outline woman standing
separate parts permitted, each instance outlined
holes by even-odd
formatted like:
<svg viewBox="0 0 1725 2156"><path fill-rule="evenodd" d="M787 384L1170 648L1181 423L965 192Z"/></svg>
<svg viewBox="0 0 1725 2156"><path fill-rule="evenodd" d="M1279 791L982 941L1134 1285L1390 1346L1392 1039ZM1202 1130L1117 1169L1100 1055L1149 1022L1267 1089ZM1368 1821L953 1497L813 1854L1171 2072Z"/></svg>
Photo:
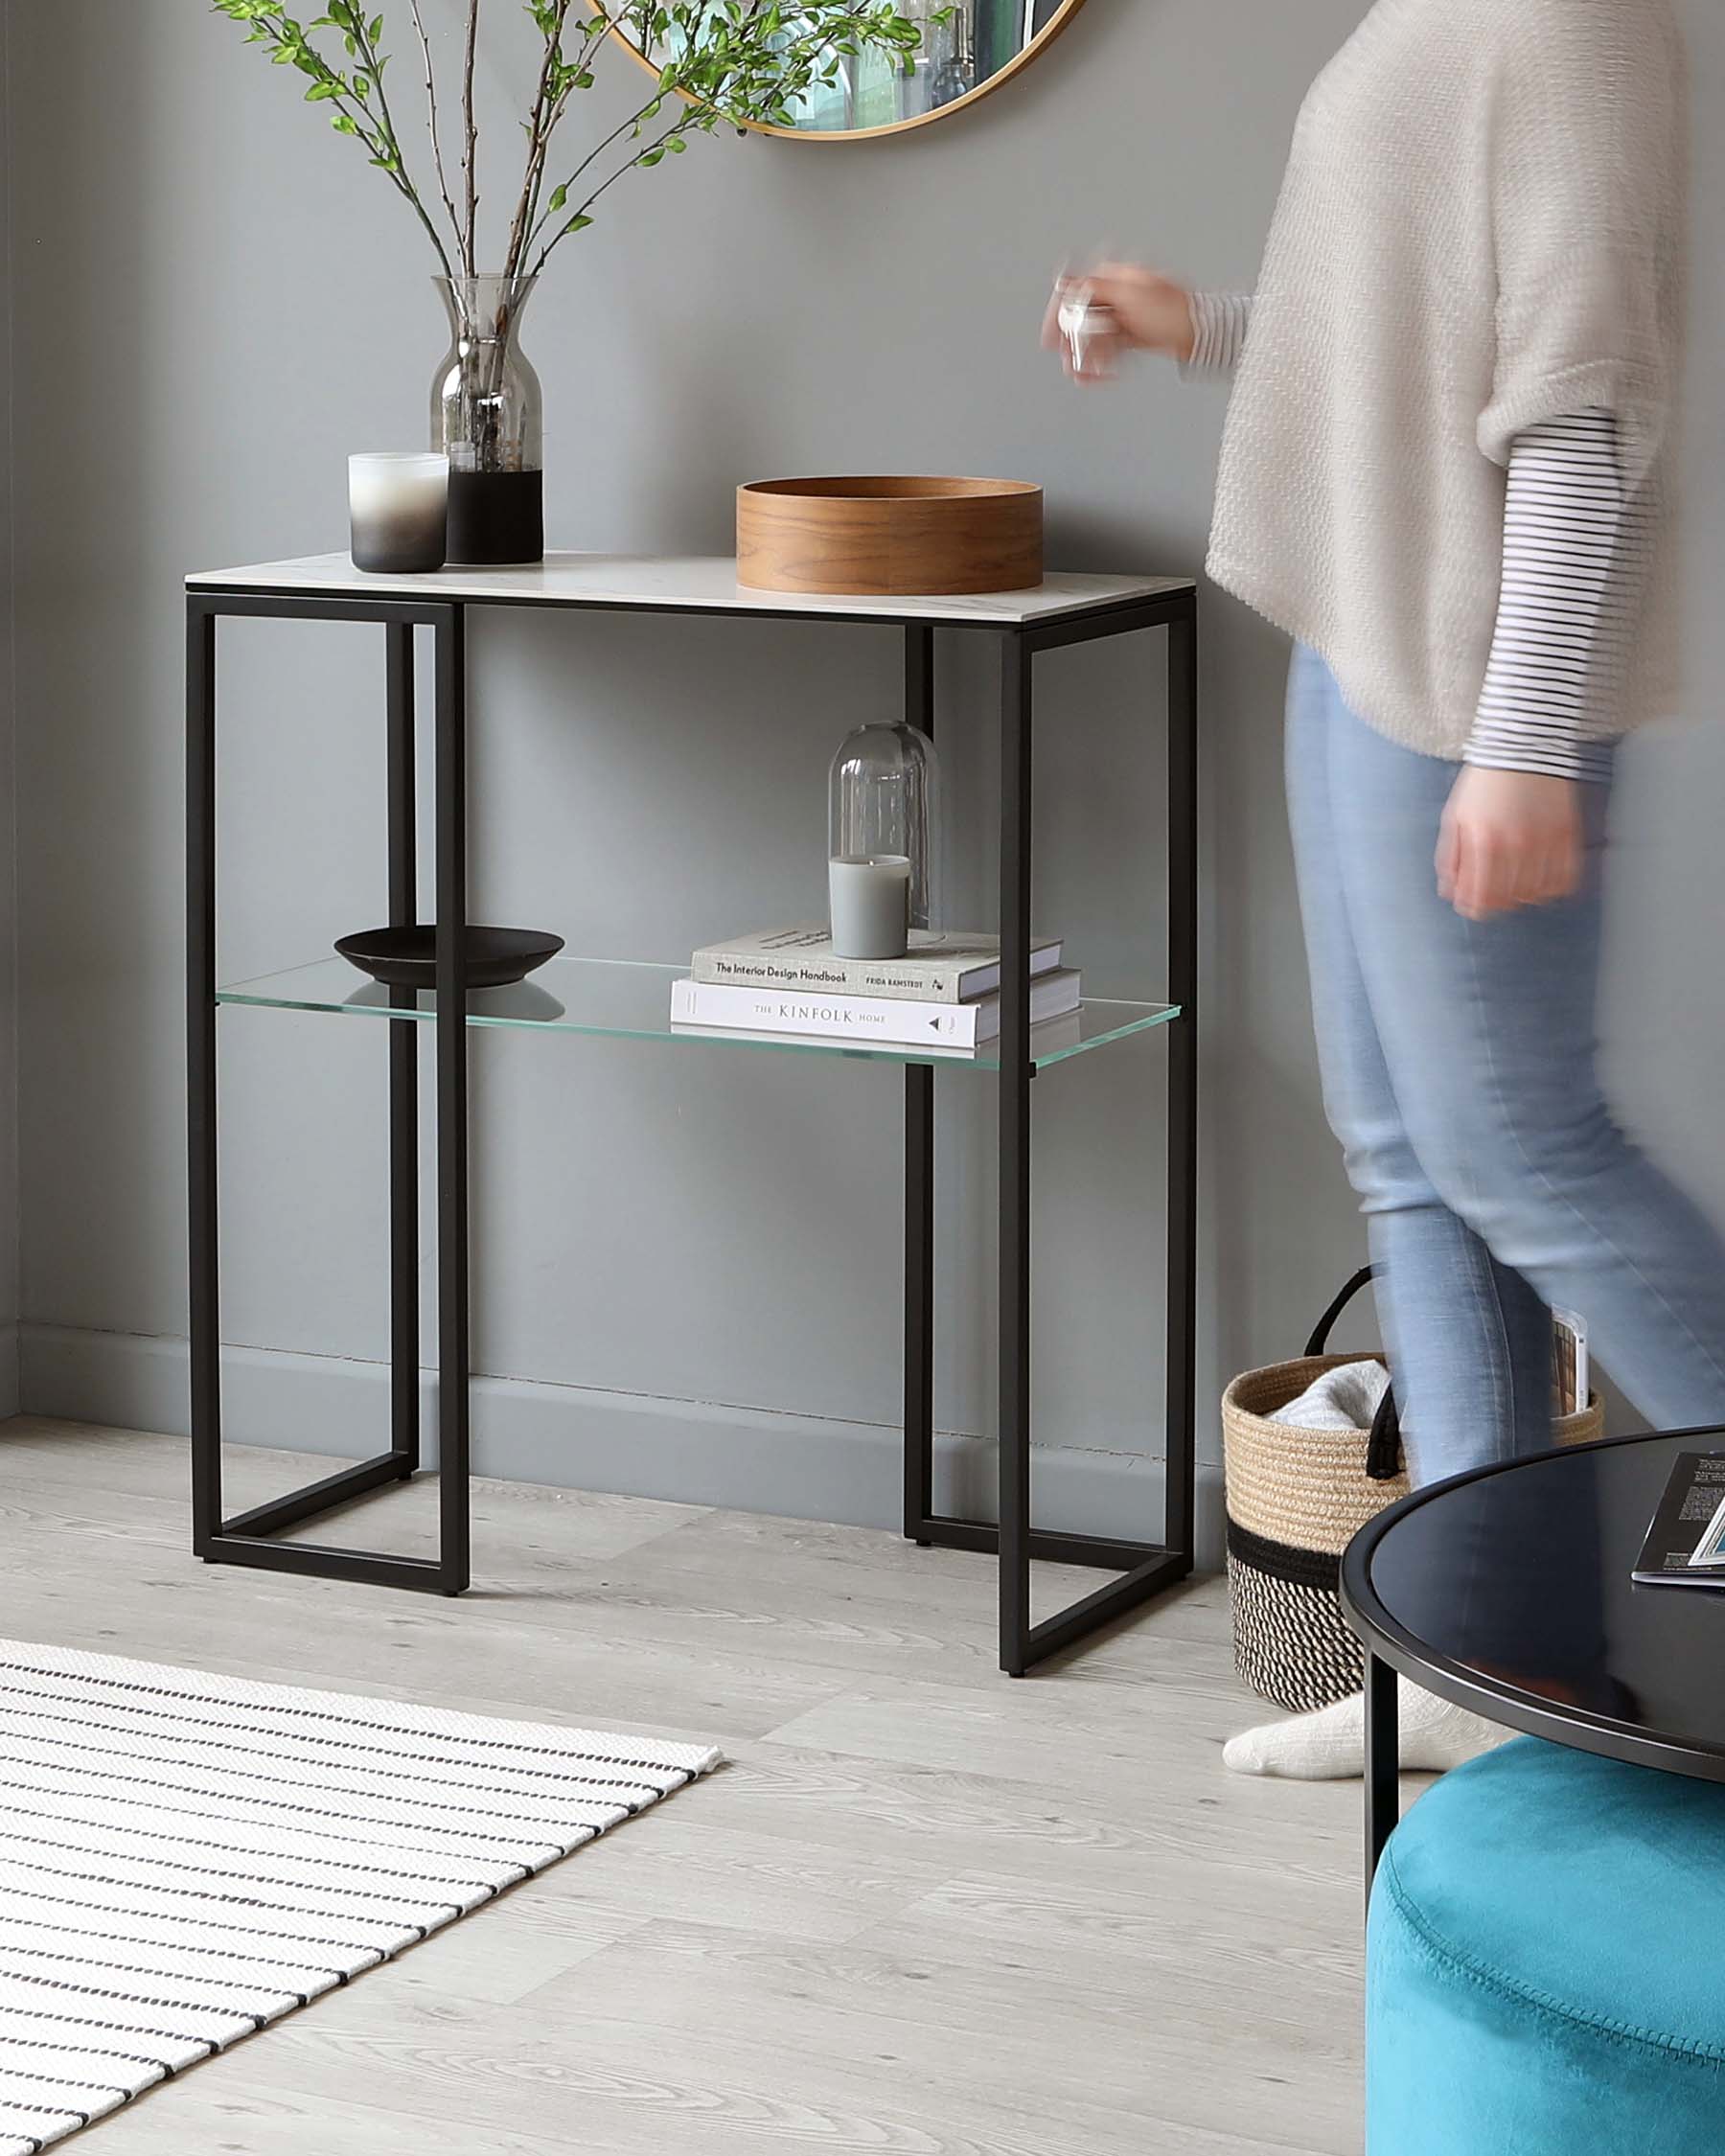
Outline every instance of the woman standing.
<svg viewBox="0 0 1725 2156"><path fill-rule="evenodd" d="M1725 1419L1725 1248L1698 1212L1629 1141L1611 1115L1597 1074L1595 1020L1615 741L1670 702L1675 644L1666 513L1683 339L1687 168L1684 58L1668 0L1378 0L1304 104L1256 295L1193 294L1147 269L1114 264L1088 281L1112 342L1234 375L1208 569L1216 581L1296 638L1287 726L1287 781L1326 1109L1366 1214L1414 1478L1421 1484L1551 1442L1552 1304L1581 1313L1602 1360L1651 1421L1673 1429ZM1311 1776L1362 1771L1358 1701L1235 1738L1228 1762L1243 1771ZM1406 1763L1444 1767L1499 1733L1420 1694L1403 1709Z"/></svg>

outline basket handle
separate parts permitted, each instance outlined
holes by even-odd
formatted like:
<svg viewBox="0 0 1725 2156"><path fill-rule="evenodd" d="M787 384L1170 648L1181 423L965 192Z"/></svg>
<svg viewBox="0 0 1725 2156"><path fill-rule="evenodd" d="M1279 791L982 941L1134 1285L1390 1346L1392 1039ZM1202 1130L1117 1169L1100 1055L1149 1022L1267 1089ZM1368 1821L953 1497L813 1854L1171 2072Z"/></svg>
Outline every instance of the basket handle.
<svg viewBox="0 0 1725 2156"><path fill-rule="evenodd" d="M1403 1470L1403 1445L1394 1390L1392 1387L1386 1390L1375 1414L1368 1437L1366 1471L1368 1480L1389 1481L1396 1479Z"/></svg>
<svg viewBox="0 0 1725 2156"><path fill-rule="evenodd" d="M1314 1328L1304 1351L1307 1358L1324 1355L1333 1326L1342 1314L1358 1294L1369 1284L1373 1276L1373 1267L1368 1266L1357 1271L1335 1297Z"/></svg>
<svg viewBox="0 0 1725 2156"><path fill-rule="evenodd" d="M1403 1450L1399 1418L1393 1388L1387 1390L1373 1418L1368 1439L1366 1473L1374 1481L1393 1480L1402 1473ZM1373 1267L1368 1266L1357 1271L1331 1302L1314 1329L1304 1352L1308 1358L1324 1355L1333 1326L1346 1308L1373 1278Z"/></svg>

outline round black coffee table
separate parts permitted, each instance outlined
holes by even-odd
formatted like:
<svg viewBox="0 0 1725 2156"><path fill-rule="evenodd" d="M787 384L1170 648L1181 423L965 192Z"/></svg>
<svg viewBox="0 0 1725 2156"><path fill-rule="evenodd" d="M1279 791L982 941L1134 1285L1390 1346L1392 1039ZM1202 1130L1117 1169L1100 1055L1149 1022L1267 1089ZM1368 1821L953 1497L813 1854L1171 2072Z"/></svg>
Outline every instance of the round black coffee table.
<svg viewBox="0 0 1725 2156"><path fill-rule="evenodd" d="M1617 1759L1725 1782L1725 1591L1637 1584L1630 1577L1673 1462L1681 1453L1725 1451L1725 1429L1609 1441L1495 1465L1415 1493L1363 1529L1344 1556L1343 1608L1366 1645L1368 1882L1399 1814L1395 1672L1502 1725Z"/></svg>

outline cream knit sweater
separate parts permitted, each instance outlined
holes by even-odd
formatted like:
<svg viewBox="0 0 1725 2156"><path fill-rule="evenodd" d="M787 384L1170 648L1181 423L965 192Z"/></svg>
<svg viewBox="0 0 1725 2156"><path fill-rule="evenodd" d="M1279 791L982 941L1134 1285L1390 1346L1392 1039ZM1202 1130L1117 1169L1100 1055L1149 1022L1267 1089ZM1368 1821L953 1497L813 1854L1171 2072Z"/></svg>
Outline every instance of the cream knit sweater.
<svg viewBox="0 0 1725 2156"><path fill-rule="evenodd" d="M1391 738L1435 756L1461 757L1479 708L1500 598L1508 446L1527 428L1593 406L1616 414L1627 484L1647 555L1619 712L1595 715L1598 733L1617 732L1668 705L1675 668L1674 576L1666 562L1669 465L1683 332L1686 248L1687 95L1680 39L1667 0L1380 0L1315 86L1300 115L1228 418L1209 564L1214 580L1327 658L1352 708Z"/></svg>

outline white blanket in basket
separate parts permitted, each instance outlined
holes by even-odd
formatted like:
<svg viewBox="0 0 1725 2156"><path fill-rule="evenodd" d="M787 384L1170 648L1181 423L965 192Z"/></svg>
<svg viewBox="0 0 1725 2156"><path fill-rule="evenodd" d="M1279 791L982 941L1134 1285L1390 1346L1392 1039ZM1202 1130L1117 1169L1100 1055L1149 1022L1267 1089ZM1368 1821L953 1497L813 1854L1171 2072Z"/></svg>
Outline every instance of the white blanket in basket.
<svg viewBox="0 0 1725 2156"><path fill-rule="evenodd" d="M1316 1430L1369 1430L1391 1383L1388 1369L1378 1361L1366 1360L1338 1366L1322 1374L1305 1390L1274 1416L1274 1420L1300 1428Z"/></svg>

